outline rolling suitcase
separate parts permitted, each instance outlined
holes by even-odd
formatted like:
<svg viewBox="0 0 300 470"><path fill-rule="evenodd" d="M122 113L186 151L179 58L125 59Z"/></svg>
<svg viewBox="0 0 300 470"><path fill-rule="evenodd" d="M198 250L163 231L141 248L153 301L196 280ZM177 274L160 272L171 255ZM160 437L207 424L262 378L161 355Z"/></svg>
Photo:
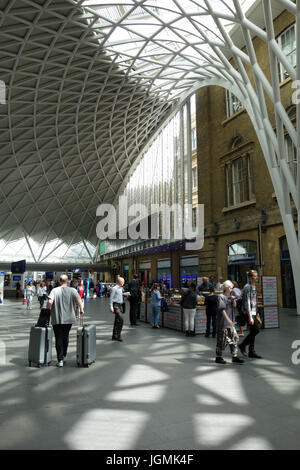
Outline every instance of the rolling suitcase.
<svg viewBox="0 0 300 470"><path fill-rule="evenodd" d="M52 360L52 345L53 331L52 327L38 327L34 326L31 328L30 335L29 345L28 358L29 365L31 368L31 364L34 363L39 367L46 364L49 366Z"/></svg>
<svg viewBox="0 0 300 470"><path fill-rule="evenodd" d="M96 325L85 325L81 324L77 330L77 366L89 367L89 365L96 361ZM82 319L79 320L82 322Z"/></svg>

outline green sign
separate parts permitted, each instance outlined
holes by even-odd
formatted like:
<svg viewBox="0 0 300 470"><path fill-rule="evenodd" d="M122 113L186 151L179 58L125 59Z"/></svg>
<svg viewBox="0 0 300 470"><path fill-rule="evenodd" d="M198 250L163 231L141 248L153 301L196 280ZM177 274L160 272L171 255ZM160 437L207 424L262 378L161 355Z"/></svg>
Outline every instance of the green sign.
<svg viewBox="0 0 300 470"><path fill-rule="evenodd" d="M100 255L106 254L105 253L105 241L106 240L100 242Z"/></svg>

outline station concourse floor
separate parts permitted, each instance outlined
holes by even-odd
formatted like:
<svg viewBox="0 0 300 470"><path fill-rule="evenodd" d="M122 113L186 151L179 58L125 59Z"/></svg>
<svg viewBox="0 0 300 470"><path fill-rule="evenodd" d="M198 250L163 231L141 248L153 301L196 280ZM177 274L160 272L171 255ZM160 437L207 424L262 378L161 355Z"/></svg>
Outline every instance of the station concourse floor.
<svg viewBox="0 0 300 470"><path fill-rule="evenodd" d="M61 369L57 368L55 348L53 342L53 361L50 367L28 367L27 357L30 328L38 319L39 305L35 297L32 310L28 311L21 300L5 299L0 312L0 450L7 450L178 450L219 450L228 449L251 450L287 450L300 448L300 365L292 364L293 342L298 340L300 349L300 319L293 310L280 310L280 329L264 330L256 338L256 351L264 357L256 360L246 358L243 365L231 364L229 349L225 353L226 365L215 364L215 339L199 336L186 338L181 332L165 329L156 330L141 322L136 328L129 325L129 309L127 304L123 334L123 342L111 341L113 316L108 309L108 298L87 299L85 322L97 325L97 362L88 368L78 368L76 364L76 324L71 331L67 364Z"/></svg>

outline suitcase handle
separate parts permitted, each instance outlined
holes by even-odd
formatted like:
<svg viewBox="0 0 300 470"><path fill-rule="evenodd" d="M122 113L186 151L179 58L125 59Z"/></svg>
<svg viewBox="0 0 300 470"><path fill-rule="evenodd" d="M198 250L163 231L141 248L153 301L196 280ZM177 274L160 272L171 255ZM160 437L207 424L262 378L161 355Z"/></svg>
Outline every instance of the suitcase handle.
<svg viewBox="0 0 300 470"><path fill-rule="evenodd" d="M48 363L47 362L47 354L49 350L49 344L48 331L48 327L46 327L45 338L45 342L44 359L44 364Z"/></svg>

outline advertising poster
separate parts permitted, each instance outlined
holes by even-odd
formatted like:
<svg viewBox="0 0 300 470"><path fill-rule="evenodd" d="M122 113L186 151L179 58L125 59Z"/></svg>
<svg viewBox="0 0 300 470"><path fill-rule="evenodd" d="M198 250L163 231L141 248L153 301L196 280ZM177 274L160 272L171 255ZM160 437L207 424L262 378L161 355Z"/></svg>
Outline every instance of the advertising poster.
<svg viewBox="0 0 300 470"><path fill-rule="evenodd" d="M198 334L204 334L206 331L206 325L207 321L206 312L205 308L201 308L200 310L199 307L196 311L195 320L195 333Z"/></svg>
<svg viewBox="0 0 300 470"><path fill-rule="evenodd" d="M276 276L263 276L262 282L263 286L263 292L264 314L264 328L268 329L269 328L279 328L279 318L278 299L277 284L277 280Z"/></svg>

